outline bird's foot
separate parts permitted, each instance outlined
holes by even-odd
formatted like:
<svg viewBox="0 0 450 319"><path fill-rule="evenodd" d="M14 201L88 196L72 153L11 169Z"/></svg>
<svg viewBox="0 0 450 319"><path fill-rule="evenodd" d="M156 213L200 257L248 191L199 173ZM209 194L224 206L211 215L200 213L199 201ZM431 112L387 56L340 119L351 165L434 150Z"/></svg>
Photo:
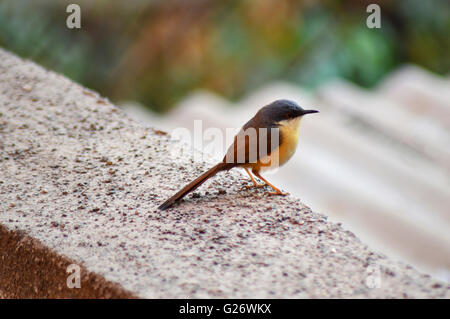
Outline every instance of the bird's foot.
<svg viewBox="0 0 450 319"><path fill-rule="evenodd" d="M290 194L287 192L284 193L278 190L278 191L271 192L267 192L268 195L272 196L277 195L282 196L286 196Z"/></svg>
<svg viewBox="0 0 450 319"><path fill-rule="evenodd" d="M244 185L244 188L247 189L258 188L266 186L266 184L253 184L251 185Z"/></svg>

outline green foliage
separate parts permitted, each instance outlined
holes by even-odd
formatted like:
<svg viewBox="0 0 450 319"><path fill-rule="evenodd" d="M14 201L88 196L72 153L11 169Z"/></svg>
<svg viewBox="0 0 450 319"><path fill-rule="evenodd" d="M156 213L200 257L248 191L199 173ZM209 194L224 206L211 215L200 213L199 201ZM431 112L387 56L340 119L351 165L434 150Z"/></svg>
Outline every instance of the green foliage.
<svg viewBox="0 0 450 319"><path fill-rule="evenodd" d="M210 89L231 99L238 98L250 90L273 80L289 80L312 89L331 78L342 77L366 87L374 86L389 72L400 64L414 63L440 74L447 74L449 70L450 6L448 1L433 0L385 1L381 3L382 29L370 29L366 28L366 3L334 1L313 2L283 1L189 1L149 2L135 7L114 1L79 1L82 9L82 30L68 30L65 25L67 1L3 0L0 4L0 45L5 48L63 74L116 100L135 99L155 110L165 111L196 87Z"/></svg>

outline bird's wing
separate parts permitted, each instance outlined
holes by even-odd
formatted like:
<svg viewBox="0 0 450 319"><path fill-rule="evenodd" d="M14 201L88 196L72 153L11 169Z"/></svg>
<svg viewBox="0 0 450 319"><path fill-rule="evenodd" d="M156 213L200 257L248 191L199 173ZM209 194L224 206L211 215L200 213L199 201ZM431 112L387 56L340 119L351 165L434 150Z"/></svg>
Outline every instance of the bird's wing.
<svg viewBox="0 0 450 319"><path fill-rule="evenodd" d="M224 162L237 164L246 163L255 163L262 158L269 155L281 145L282 135L281 137L281 132L277 126L272 126L256 129L260 125L256 125L250 121L238 132L239 133L235 136L233 144L229 148L223 160Z"/></svg>

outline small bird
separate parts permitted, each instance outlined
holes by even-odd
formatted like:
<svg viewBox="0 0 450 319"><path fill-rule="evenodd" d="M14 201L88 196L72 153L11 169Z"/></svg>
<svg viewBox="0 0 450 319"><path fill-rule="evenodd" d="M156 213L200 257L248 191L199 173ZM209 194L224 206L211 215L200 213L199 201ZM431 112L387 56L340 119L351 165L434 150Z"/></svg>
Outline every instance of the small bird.
<svg viewBox="0 0 450 319"><path fill-rule="evenodd" d="M231 168L238 167L244 168L247 173L250 177L253 185L249 187L262 187L268 185L275 191L268 193L272 195L288 195L288 193L284 193L277 188L260 175L260 172L275 168L284 164L293 156L297 147L300 123L303 115L313 113L318 113L318 110L305 110L293 101L281 99L283 100L277 100L261 108L252 119L247 122L236 135L232 144L228 149L226 154L222 161L198 177L175 194L158 207L161 211L170 207L189 193L196 189L208 179L221 171L230 170ZM258 184L250 172L250 168L252 173L265 184Z"/></svg>

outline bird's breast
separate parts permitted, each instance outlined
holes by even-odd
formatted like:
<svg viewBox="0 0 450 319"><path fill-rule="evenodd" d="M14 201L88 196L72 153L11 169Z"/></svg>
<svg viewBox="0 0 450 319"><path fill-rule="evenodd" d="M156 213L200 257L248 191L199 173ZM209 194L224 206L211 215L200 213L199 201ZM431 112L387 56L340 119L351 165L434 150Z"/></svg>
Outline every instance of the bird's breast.
<svg viewBox="0 0 450 319"><path fill-rule="evenodd" d="M281 144L279 147L279 158L280 166L286 162L292 157L295 152L298 142L300 122L302 118L298 117L291 120L287 120L279 123L280 133L282 137Z"/></svg>
<svg viewBox="0 0 450 319"><path fill-rule="evenodd" d="M281 137L281 145L277 148L271 152L272 153L262 159L255 165L257 170L269 170L275 168L284 164L292 157L295 152L297 146L299 133L299 129L301 117L290 120L283 121L278 123L280 132L279 133Z"/></svg>

